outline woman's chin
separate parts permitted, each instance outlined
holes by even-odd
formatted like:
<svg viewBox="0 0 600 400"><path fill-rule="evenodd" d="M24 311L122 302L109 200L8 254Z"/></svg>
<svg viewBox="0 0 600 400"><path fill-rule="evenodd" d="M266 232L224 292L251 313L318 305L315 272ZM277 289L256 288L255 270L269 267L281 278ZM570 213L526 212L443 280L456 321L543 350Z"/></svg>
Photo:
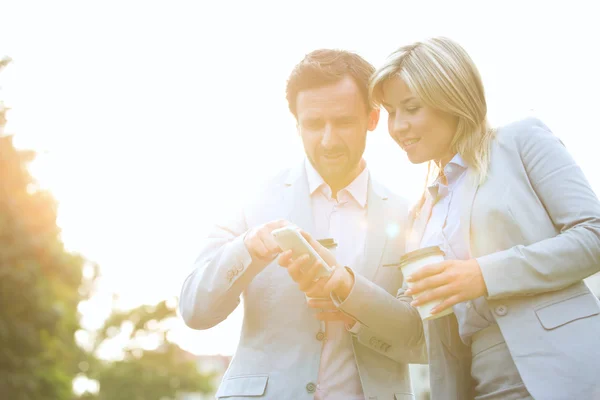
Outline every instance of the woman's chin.
<svg viewBox="0 0 600 400"><path fill-rule="evenodd" d="M415 154L407 153L408 158L411 163L414 164L420 164L429 161L426 157L420 156L417 154Z"/></svg>

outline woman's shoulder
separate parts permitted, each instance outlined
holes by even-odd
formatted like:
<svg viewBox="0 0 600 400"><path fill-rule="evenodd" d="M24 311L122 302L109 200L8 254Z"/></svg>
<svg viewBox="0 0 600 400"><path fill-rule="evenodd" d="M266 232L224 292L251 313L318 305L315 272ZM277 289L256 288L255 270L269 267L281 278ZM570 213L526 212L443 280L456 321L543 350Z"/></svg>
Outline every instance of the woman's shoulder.
<svg viewBox="0 0 600 400"><path fill-rule="evenodd" d="M496 128L496 140L501 144L507 145L512 144L518 147L528 146L542 138L547 137L555 137L546 124L536 117L529 117L520 119Z"/></svg>

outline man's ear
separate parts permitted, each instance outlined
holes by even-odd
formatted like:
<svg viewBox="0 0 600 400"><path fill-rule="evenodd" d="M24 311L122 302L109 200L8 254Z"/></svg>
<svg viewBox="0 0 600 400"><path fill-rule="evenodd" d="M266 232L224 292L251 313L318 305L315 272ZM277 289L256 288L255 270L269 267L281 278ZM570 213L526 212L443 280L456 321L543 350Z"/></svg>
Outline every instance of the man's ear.
<svg viewBox="0 0 600 400"><path fill-rule="evenodd" d="M368 131L374 131L379 121L380 115L380 109L379 107L371 110L369 114L368 121L368 128L367 126Z"/></svg>

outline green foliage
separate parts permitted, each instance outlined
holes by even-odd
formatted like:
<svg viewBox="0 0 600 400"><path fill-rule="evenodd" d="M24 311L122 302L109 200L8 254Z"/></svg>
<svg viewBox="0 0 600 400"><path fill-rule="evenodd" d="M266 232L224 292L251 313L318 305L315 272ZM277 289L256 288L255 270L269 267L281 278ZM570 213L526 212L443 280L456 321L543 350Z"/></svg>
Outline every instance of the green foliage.
<svg viewBox="0 0 600 400"><path fill-rule="evenodd" d="M65 249L57 222L57 203L49 192L41 189L28 171L28 166L35 156L34 152L17 150L13 144L13 137L3 134L6 118L6 110L0 99L0 398L15 400L69 400L73 399L72 382L76 375L83 372L100 383L100 393L85 393L79 400L161 399L174 398L177 392L211 392L210 377L199 374L193 357L166 339L168 324L175 316L175 309L166 302L153 306L144 306L125 312L115 311L96 335L96 348L129 329L128 342L122 361L108 362L97 359L94 351L87 353L77 346L74 335L80 328L77 308L79 303L89 297L97 274L97 266L88 264L84 258ZM137 339L154 335L159 346L156 350L142 350ZM90 279L82 279L85 266L95 271ZM0 70L9 63L10 59L1 59Z"/></svg>
<svg viewBox="0 0 600 400"><path fill-rule="evenodd" d="M123 360L112 362L100 362L91 367L88 376L100 383L100 390L95 400L153 400L175 398L177 392L197 392L208 393L212 392L211 377L199 373L193 356L167 340L166 336L171 322L176 316L176 311L165 300L154 307L146 305L124 312L114 311L97 334L96 348L119 336L127 338ZM155 337L159 347L154 350L143 350L138 343L140 338Z"/></svg>
<svg viewBox="0 0 600 400"><path fill-rule="evenodd" d="M84 259L65 250L56 221L57 205L50 193L39 188L26 168L35 155L30 151L18 151L13 144L12 137L1 134L0 139L0 392L4 398L11 399L59 400L71 398L71 382L77 371L75 367L82 354L74 339L74 333L79 327L77 306L82 297L78 290L81 282ZM6 120L5 110L2 106L0 110L0 129ZM7 59L0 61L0 69L8 63Z"/></svg>

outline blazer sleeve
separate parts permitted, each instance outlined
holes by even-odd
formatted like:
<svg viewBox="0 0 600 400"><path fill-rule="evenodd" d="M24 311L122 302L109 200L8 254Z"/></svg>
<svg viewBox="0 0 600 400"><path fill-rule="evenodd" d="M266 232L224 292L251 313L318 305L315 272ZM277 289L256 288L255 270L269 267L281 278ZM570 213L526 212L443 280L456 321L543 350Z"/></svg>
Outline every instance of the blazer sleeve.
<svg viewBox="0 0 600 400"><path fill-rule="evenodd" d="M334 296L334 302L342 312L358 321L360 325L358 332L353 333L361 344L399 363L410 363L423 364L427 363L427 354L423 324L417 310L409 304L413 297L404 295L405 286L399 289L396 296L389 293L381 287L360 275L355 274L355 284L349 296L342 302Z"/></svg>
<svg viewBox="0 0 600 400"><path fill-rule="evenodd" d="M240 295L253 279L265 266L253 261L244 243L244 236L248 229L243 211L239 211L229 222L216 225L202 244L199 256L194 264L191 272L184 281L180 294L179 309L185 324L194 329L208 329L223 321L237 306L240 302Z"/></svg>
<svg viewBox="0 0 600 400"><path fill-rule="evenodd" d="M600 270L600 203L581 170L559 139L540 121L534 120L529 130L515 136L516 145L530 182L537 195L559 233L555 236L526 246L518 245L508 249L477 258L488 290L488 298L492 299L513 296L537 294L561 289L592 275Z"/></svg>
<svg viewBox="0 0 600 400"><path fill-rule="evenodd" d="M390 293L375 283L348 268L353 274L355 278L355 283L347 298L342 301L332 293L332 299L339 310L356 320L361 325L357 332L353 333L361 344L395 361L403 363L427 363L426 347L422 321L416 308L411 306L412 297L403 295L407 287L399 270L395 295ZM408 233L406 217L399 217L399 226L405 226L405 233L396 237L390 245L404 250ZM398 208L404 208L405 204L399 204ZM408 224L411 220L409 214Z"/></svg>

